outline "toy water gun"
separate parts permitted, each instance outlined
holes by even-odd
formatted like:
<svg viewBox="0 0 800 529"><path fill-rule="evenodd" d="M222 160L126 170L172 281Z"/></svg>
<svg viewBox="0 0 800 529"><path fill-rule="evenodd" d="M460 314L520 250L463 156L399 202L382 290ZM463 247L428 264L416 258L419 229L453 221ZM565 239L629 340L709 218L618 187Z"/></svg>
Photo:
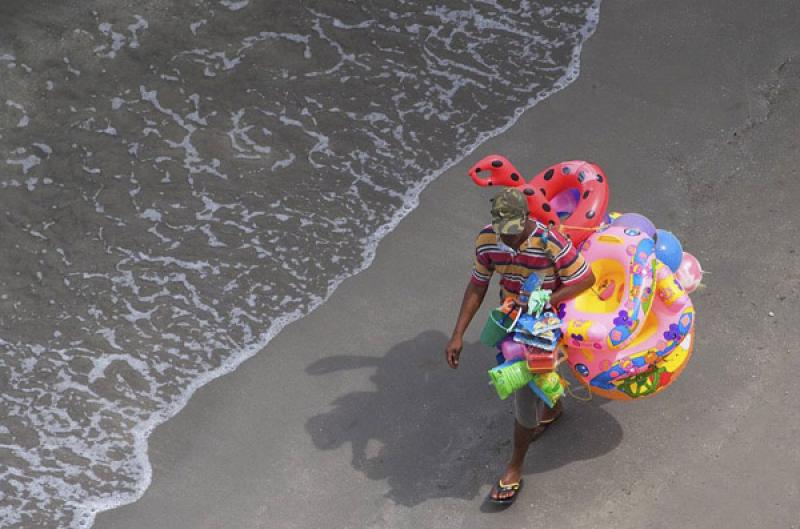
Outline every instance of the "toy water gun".
<svg viewBox="0 0 800 529"><path fill-rule="evenodd" d="M518 360L505 362L488 371L491 382L501 400L505 400L515 391L527 386L543 400L551 409L565 392L559 375L554 372L537 374L530 372L525 361Z"/></svg>
<svg viewBox="0 0 800 529"><path fill-rule="evenodd" d="M528 385L545 403L548 407L553 408L560 397L564 395L565 390L558 373L553 371L546 373L532 375L533 379Z"/></svg>
<svg viewBox="0 0 800 529"><path fill-rule="evenodd" d="M490 384L494 386L501 400L504 400L514 392L526 386L533 380L534 376L527 367L526 361L518 360L516 361L507 361L489 370L488 373L491 381Z"/></svg>

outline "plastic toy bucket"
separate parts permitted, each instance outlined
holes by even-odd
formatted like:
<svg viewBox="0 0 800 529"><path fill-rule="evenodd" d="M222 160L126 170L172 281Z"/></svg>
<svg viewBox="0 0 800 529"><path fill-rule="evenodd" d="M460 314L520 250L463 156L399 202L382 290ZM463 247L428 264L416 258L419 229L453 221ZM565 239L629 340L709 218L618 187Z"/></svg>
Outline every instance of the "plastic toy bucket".
<svg viewBox="0 0 800 529"><path fill-rule="evenodd" d="M489 347L493 347L508 334L515 325L516 321L497 309L493 309L489 315L480 336L480 342Z"/></svg>

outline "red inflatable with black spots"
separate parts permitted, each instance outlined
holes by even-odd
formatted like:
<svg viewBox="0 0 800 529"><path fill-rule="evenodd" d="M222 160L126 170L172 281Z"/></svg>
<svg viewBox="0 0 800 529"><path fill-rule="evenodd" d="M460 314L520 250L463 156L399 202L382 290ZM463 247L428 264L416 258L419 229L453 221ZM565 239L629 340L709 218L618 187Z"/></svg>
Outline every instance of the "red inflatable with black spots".
<svg viewBox="0 0 800 529"><path fill-rule="evenodd" d="M490 155L481 160L471 168L468 174L476 184L483 187L490 186L517 187L527 196L530 214L539 221L557 228L564 233L577 245L590 236L594 228L599 226L605 218L609 195L607 179L602 170L595 164L581 160L561 162L546 169L527 181L522 177L520 172L504 157L497 155ZM558 212L552 203L556 201L563 203L568 201L556 199L567 195L577 197L572 202L568 211Z"/></svg>

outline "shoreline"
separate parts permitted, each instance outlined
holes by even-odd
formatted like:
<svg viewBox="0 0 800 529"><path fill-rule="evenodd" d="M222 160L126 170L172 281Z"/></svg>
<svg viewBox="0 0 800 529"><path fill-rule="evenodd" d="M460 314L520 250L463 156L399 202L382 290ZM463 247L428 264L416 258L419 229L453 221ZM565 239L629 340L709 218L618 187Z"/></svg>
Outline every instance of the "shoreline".
<svg viewBox="0 0 800 529"><path fill-rule="evenodd" d="M732 346L737 359L759 345L749 340L731 343L730 328L704 315L736 303L741 294L724 290L724 279L739 280L743 272L723 266L728 248L714 240L734 217L724 207L738 204L734 195L721 205L691 204L692 190L715 185L715 179L696 170L712 163L734 130L753 135L770 123L769 111L760 123L750 111L760 81L781 67L788 49L797 57L800 45L791 31L785 9L759 10L772 38L733 31L750 25L755 14L738 5L715 20L675 19L645 6L602 5L601 23L583 48L581 74L575 83L524 114L510 129L480 146L425 189L418 207L379 245L375 260L367 269L346 281L321 307L282 331L267 347L230 374L201 388L178 415L160 426L150 439L153 483L138 502L99 515L94 527L229 527L358 526L416 526L431 518L438 526L457 527L474 515L505 455L510 425L507 410L482 384L488 355L476 344L479 324L472 323L459 376L446 371L440 351L449 332L468 273L472 238L487 215L480 215L489 195L467 181L466 168L490 152L502 153L529 175L558 160L579 157L595 161L609 174L613 209L646 213L661 227L673 230L711 272L708 288L693 295L702 322L696 353L683 379L661 397L626 408L597 402L584 407L569 401L572 417L560 431L543 440L541 450L562 464L527 462L529 480L552 479L568 484L564 498L544 492L554 503L546 507L531 486L515 510L502 514L504 520L522 520L528 504L559 519L555 509L578 505L604 505L580 476L620 476L649 460L641 451L660 446L658 436L635 433L636 424L647 423L653 414L681 424L668 438L674 443L687 436L701 448L709 438L724 443L730 428L755 410L754 381L739 395L725 388L725 380L745 374L741 365L725 368L723 380L712 382L719 396L703 388L723 344ZM681 399L683 390L717 404L733 402L735 409L706 418ZM714 49L743 38L755 42L746 59L720 63ZM410 463L412 478L404 476L403 462L427 449L422 437L432 434L435 458L422 457L426 468L442 475L433 479ZM447 399L452 391L460 398L452 414L461 420L443 419L433 396ZM557 444L568 442L567 434L578 437L583 457L560 456ZM636 176L647 163L665 170L667 178L644 175L646 185L636 186ZM652 80L636 76L661 53L665 55ZM691 25L720 23L732 33L719 36ZM604 442L593 441L582 429L586 423L607 434ZM724 518L744 521L744 498ZM703 440L689 433L702 422L713 427ZM753 315L747 306L732 313L739 325ZM398 432L384 415L391 412L406 419ZM692 57L674 55L671 47L704 50ZM712 237L691 229L699 220L711 224ZM641 29L649 24L654 43L641 44ZM436 426L440 422L465 429L463 437ZM641 482L634 494L660 491L655 485ZM496 523L497 519L480 514L473 527ZM403 356L416 360L415 371L403 372ZM768 349L779 350L779 336L768 336ZM685 523L708 522L700 511ZM635 460L617 465L615 460L632 452ZM395 395L404 395L407 400L392 411ZM310 494L318 505L302 513ZM752 284L740 291L754 297L758 291ZM421 430L409 432L418 413ZM777 314L791 322L791 308ZM415 391L407 395L394 377ZM663 202L677 190L679 201ZM649 505L635 515L647 519ZM702 73L706 84L689 81ZM640 22L638 34L626 21ZM715 11L707 5L687 9ZM679 447L666 450L677 457ZM441 447L457 450L455 457ZM718 11L728 4L715 2Z"/></svg>
<svg viewBox="0 0 800 529"><path fill-rule="evenodd" d="M152 481L152 468L148 454L150 437L154 430L172 419L184 409L195 393L204 386L237 370L240 366L269 346L270 342L288 326L303 319L324 305L341 285L370 267L375 259L377 248L385 236L395 230L402 221L419 206L419 197L431 183L465 160L482 145L512 128L524 113L572 84L579 76L582 47L594 32L598 22L601 0L594 0L594 6L589 12L587 23L580 32L584 39L575 50L567 71L555 84L553 88L530 98L525 107L519 108L505 125L489 132L483 133L458 161L449 161L429 175L408 191L410 197L405 206L396 211L390 222L379 227L366 244L362 255L363 260L359 268L346 277L337 277L329 286L323 296L317 299L305 314L297 311L277 319L264 334L259 343L245 347L220 367L193 380L182 397L167 409L140 425L134 430L136 455L145 470L143 485L133 496L109 501L88 502L79 509L75 518L81 521L81 526L93 527L96 515L137 502L148 489Z"/></svg>

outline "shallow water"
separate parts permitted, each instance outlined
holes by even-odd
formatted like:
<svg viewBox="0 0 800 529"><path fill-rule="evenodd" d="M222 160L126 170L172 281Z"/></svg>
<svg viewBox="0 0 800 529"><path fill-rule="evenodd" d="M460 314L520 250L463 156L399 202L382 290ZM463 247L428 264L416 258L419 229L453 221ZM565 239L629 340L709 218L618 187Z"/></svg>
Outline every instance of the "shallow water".
<svg viewBox="0 0 800 529"><path fill-rule="evenodd" d="M577 78L580 46L597 24L599 0L528 2L446 0L435 5L406 1L341 2L307 1L295 3L219 0L178 6L152 1L123 6L110 1L3 2L0 9L0 172L3 209L0 225L5 250L0 258L0 524L4 527L87 527L97 512L136 499L150 482L145 440L153 427L178 411L196 388L230 370L263 347L282 327L321 304L341 281L367 266L380 239L416 206L419 192L445 169L512 124L522 111Z"/></svg>

